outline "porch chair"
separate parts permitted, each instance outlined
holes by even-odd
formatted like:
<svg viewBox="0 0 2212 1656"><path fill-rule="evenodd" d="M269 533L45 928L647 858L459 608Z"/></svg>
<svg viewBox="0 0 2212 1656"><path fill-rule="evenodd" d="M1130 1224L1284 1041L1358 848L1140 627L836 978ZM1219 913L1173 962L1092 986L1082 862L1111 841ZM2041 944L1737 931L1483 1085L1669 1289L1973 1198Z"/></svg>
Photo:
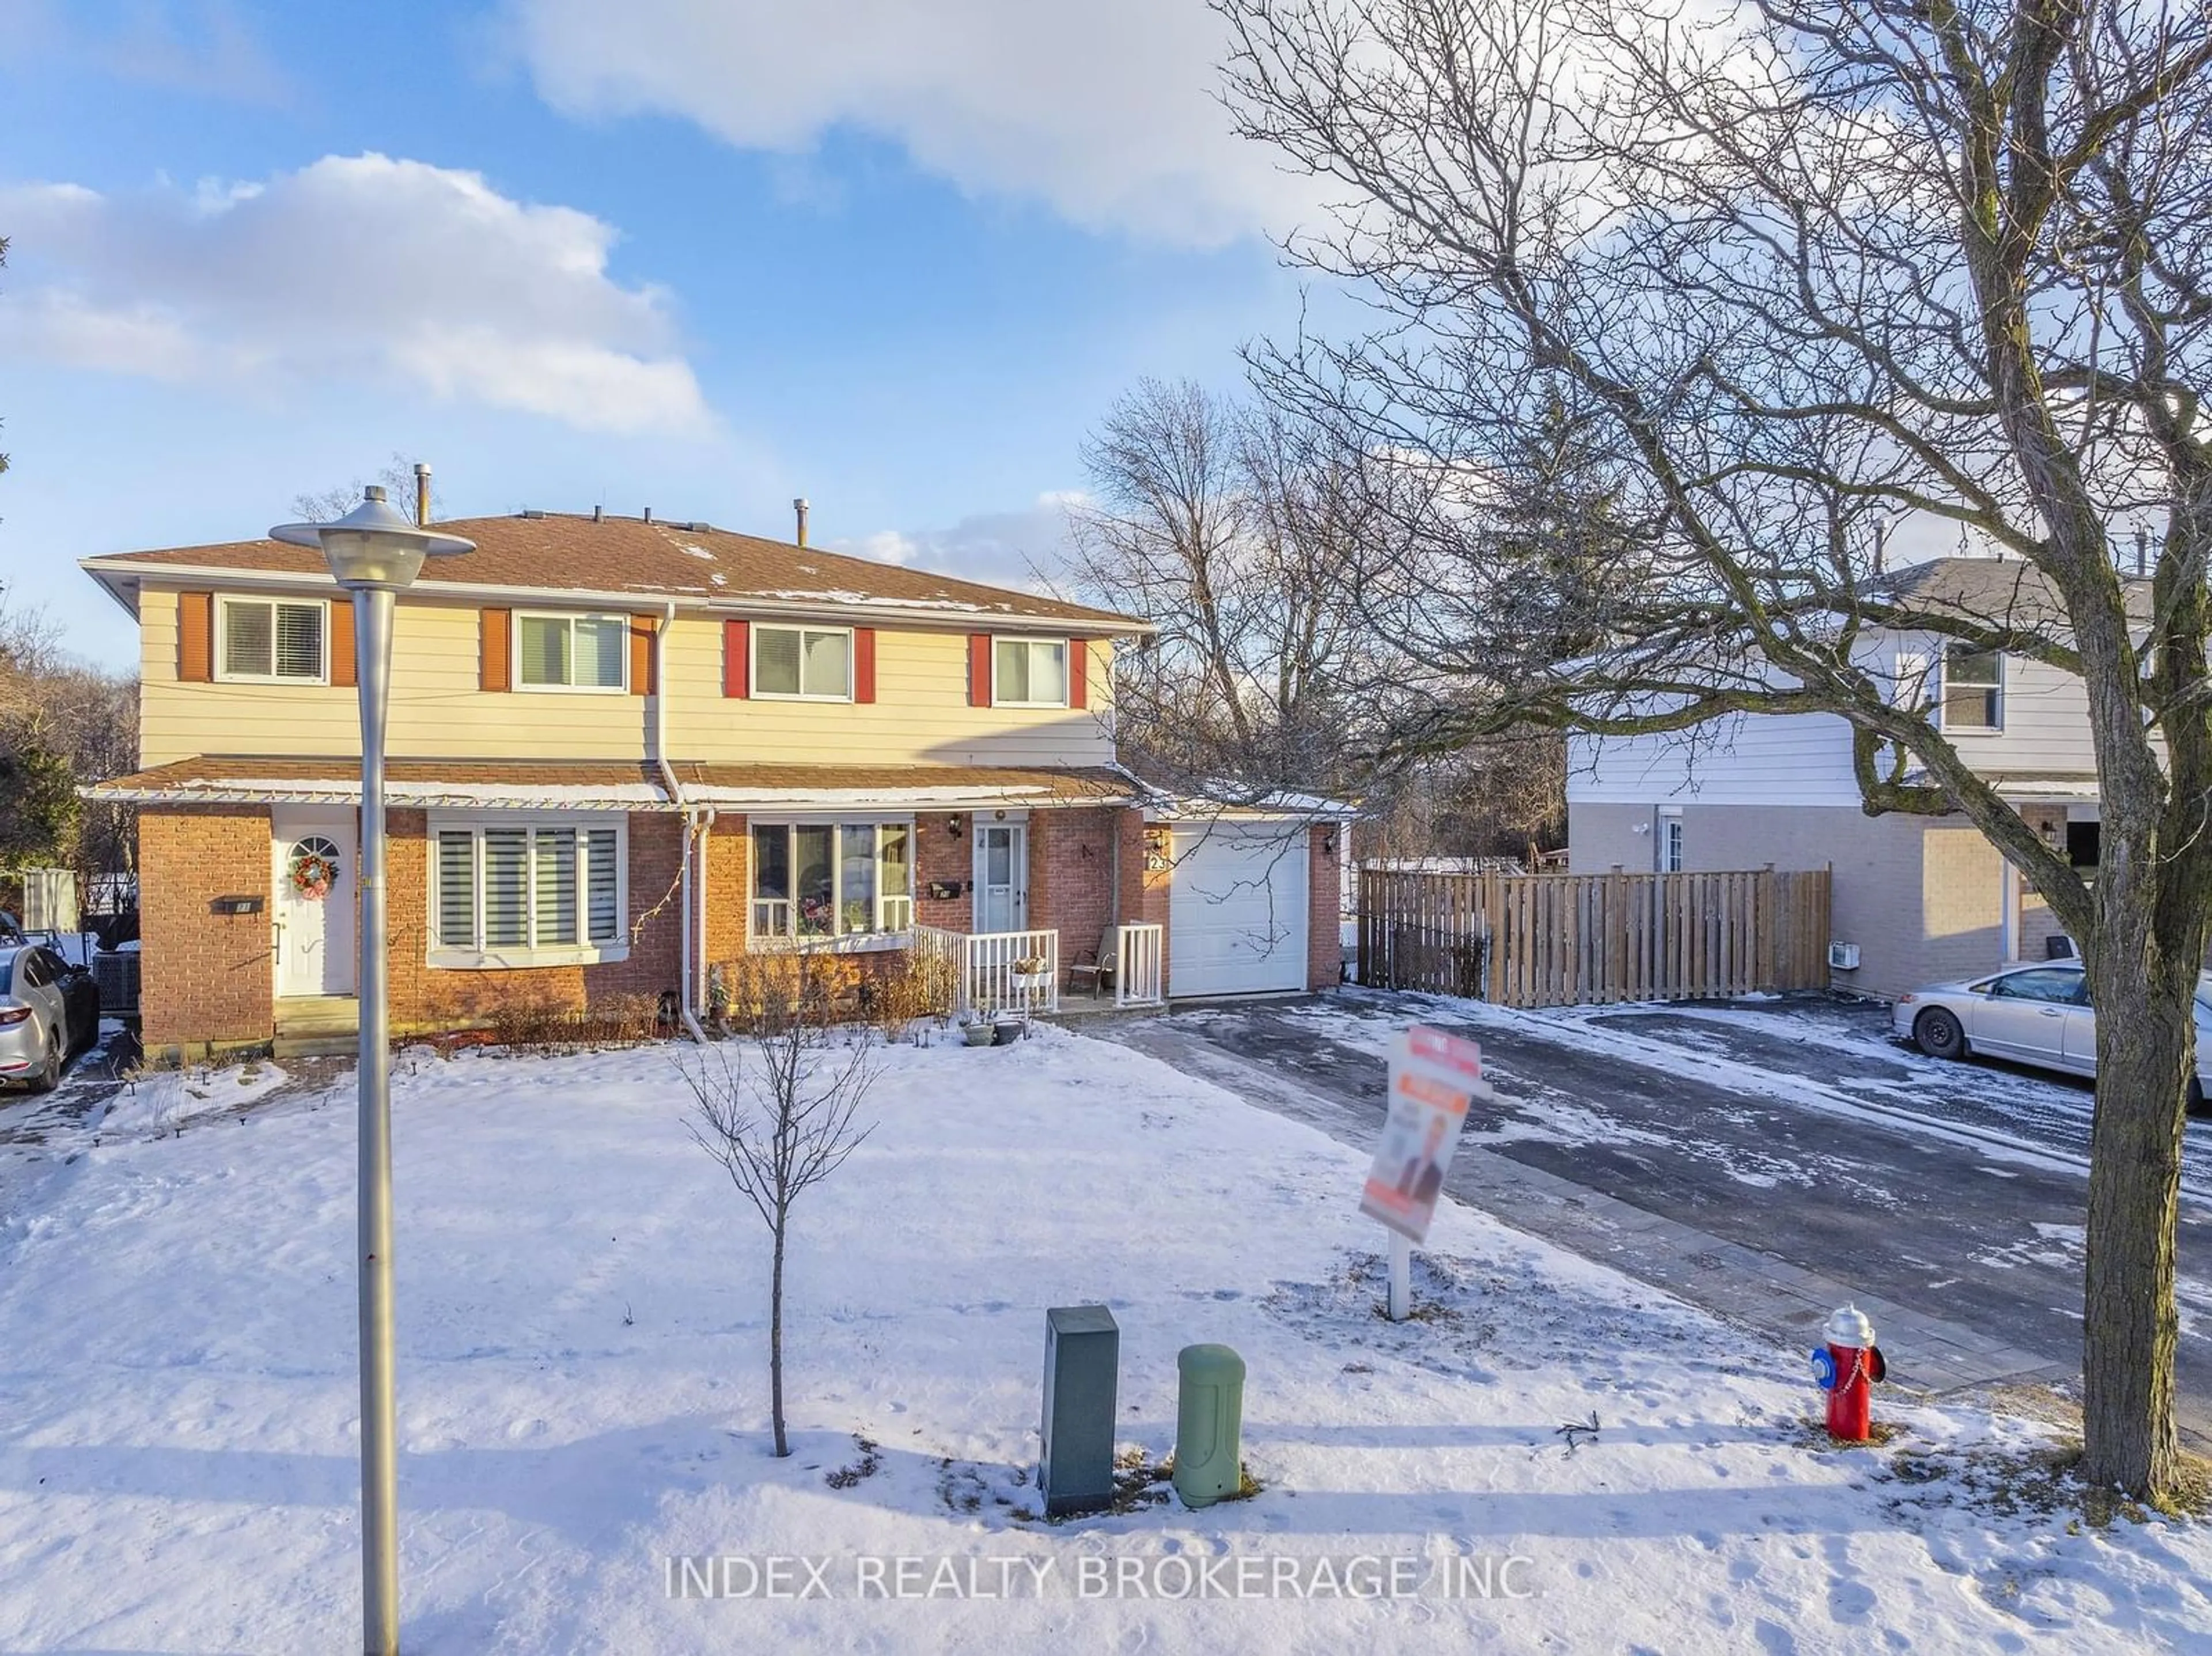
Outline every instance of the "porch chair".
<svg viewBox="0 0 2212 1656"><path fill-rule="evenodd" d="M1118 926L1107 926L1097 948L1077 950L1066 968L1067 992L1073 994L1080 980L1087 980L1091 992L1098 993L1113 989L1118 964Z"/></svg>

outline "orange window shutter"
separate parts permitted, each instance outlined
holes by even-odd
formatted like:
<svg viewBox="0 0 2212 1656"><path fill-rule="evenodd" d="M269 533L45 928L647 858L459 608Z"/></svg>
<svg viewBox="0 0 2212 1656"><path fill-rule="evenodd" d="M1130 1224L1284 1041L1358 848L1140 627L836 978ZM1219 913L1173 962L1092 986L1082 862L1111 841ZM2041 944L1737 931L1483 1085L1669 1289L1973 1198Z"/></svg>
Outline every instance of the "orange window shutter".
<svg viewBox="0 0 2212 1656"><path fill-rule="evenodd" d="M654 670L653 625L651 618L632 616L629 624L629 692L635 695L647 695L658 693Z"/></svg>
<svg viewBox="0 0 2212 1656"><path fill-rule="evenodd" d="M177 678L183 682L211 682L213 676L213 630L214 594L207 591L185 591L179 594L179 616Z"/></svg>
<svg viewBox="0 0 2212 1656"><path fill-rule="evenodd" d="M1088 683L1091 658L1091 641L1083 638L1070 638L1067 646L1068 675L1067 695L1068 706L1073 709L1085 709L1087 706Z"/></svg>
<svg viewBox="0 0 2212 1656"><path fill-rule="evenodd" d="M726 698L746 699L749 692L749 622L739 619L729 619L724 623L724 657L723 694Z"/></svg>
<svg viewBox="0 0 2212 1656"><path fill-rule="evenodd" d="M854 695L855 702L872 703L876 700L876 630L869 628L855 628L854 638Z"/></svg>
<svg viewBox="0 0 2212 1656"><path fill-rule="evenodd" d="M328 682L334 687L349 688L356 686L356 650L353 606L349 596L343 595L331 603L329 609L328 646L330 653Z"/></svg>
<svg viewBox="0 0 2212 1656"><path fill-rule="evenodd" d="M511 665L511 612L504 609L485 609L480 611L481 645L480 656L480 688L489 692L507 692L512 688Z"/></svg>
<svg viewBox="0 0 2212 1656"><path fill-rule="evenodd" d="M992 637L988 634L970 634L969 643L969 701L971 707L989 707L993 698L992 670Z"/></svg>

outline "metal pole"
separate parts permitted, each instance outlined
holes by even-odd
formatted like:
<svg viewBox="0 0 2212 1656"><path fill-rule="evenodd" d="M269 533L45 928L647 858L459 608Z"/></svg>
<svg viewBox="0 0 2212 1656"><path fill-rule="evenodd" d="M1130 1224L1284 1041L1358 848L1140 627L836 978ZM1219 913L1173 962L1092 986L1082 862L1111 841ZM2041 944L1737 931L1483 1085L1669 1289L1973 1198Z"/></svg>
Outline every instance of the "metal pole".
<svg viewBox="0 0 2212 1656"><path fill-rule="evenodd" d="M1411 1311L1410 1276L1411 1242L1407 1237L1394 1228L1389 1231L1390 1244L1388 1307L1389 1320L1399 1321L1408 1319Z"/></svg>
<svg viewBox="0 0 2212 1656"><path fill-rule="evenodd" d="M362 796L359 877L358 1233L364 1656L397 1656L398 1647L398 1520L386 925L385 753L394 592L366 588L354 592L362 753Z"/></svg>

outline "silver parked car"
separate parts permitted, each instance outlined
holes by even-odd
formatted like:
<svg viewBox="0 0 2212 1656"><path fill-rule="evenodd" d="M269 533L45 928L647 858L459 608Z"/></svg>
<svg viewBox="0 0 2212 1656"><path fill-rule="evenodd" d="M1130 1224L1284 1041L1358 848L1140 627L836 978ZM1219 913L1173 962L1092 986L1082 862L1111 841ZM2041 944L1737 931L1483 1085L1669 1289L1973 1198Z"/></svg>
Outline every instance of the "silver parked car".
<svg viewBox="0 0 2212 1656"><path fill-rule="evenodd" d="M1955 1059L1972 1052L2093 1077L2095 1072L2095 1016L2081 963L2073 961L2023 967L1971 980L1921 989L1899 998L1893 1008L1893 1031L1933 1057ZM2200 976L2197 996L2197 1069L2188 1084L2188 1107L2191 1113L2203 1113L2207 1107L2203 1076L2212 1075L2212 972Z"/></svg>
<svg viewBox="0 0 2212 1656"><path fill-rule="evenodd" d="M34 1091L51 1091L58 1083L67 1059L97 1038L100 1017L99 989L89 974L66 962L57 951L42 944L20 943L0 947L0 1082L23 1083Z"/></svg>

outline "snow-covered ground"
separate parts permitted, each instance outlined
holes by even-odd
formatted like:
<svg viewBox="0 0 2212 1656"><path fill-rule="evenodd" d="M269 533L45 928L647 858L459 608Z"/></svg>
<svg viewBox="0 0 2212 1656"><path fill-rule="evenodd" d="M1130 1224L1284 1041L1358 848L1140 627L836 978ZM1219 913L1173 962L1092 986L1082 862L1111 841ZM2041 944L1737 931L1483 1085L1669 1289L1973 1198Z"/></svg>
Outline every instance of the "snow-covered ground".
<svg viewBox="0 0 2212 1656"><path fill-rule="evenodd" d="M670 1653L732 1648L1338 1652L1349 1649L2086 1651L2197 1647L2212 1622L2212 1530L2181 1523L2082 1526L2031 1501L2045 1429L1966 1408L1881 1406L1904 1432L1881 1449L1833 1451L1807 1424L1816 1405L1801 1352L1769 1350L1642 1286L1449 1205L1419 1265L1420 1319L1393 1325L1377 1315L1379 1233L1356 1214L1360 1155L1120 1046L1044 1030L1012 1048L889 1048L867 1112L880 1125L835 1180L803 1200L790 1276L793 1458L766 1454L764 1251L756 1220L684 1131L677 1047L563 1059L410 1058L396 1079L404 1598L410 1652ZM321 1092L88 1148L0 1226L0 1649L304 1653L348 1648L358 1614L350 1116ZM1224 1340L1249 1361L1245 1455L1260 1495L1196 1513L1166 1499L1115 1516L1043 1523L1033 1477L1046 1306L1109 1303L1121 1327L1121 1441L1153 1459L1173 1447L1176 1350ZM671 1560L707 1556L804 1558L833 1594L799 1602L670 1598ZM917 1559L916 1587L1010 1588L1013 1598L858 1598L863 1557ZM1382 1581L1354 1556L1419 1562L1401 1597L1310 1597L1325 1580ZM1439 1595L1431 1569L1449 1560L1503 1595ZM1146 1596L1210 1580L1204 1602Z"/></svg>

